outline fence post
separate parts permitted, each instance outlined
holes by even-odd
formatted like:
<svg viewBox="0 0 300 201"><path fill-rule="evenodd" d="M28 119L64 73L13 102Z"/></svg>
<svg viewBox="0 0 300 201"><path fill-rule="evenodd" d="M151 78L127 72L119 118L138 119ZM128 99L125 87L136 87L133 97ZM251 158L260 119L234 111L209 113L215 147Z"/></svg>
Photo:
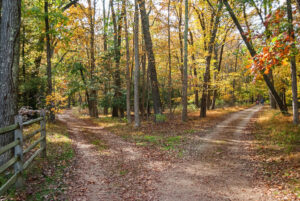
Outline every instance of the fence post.
<svg viewBox="0 0 300 201"><path fill-rule="evenodd" d="M41 137L43 137L45 138L41 141L40 146L41 150L42 148L41 156L45 158L47 156L46 151L46 125L45 110L41 110L40 115L40 116L44 118L40 121L41 131Z"/></svg>
<svg viewBox="0 0 300 201"><path fill-rule="evenodd" d="M16 117L15 115L15 123L18 124L18 128L14 131L14 140L19 140L20 142L19 144L15 146L14 151L14 156L18 158L17 162L14 165L14 172L17 173L18 173L17 179L15 184L16 188L20 188L24 186L23 173L23 133L23 124L22 117L21 115L17 115Z"/></svg>

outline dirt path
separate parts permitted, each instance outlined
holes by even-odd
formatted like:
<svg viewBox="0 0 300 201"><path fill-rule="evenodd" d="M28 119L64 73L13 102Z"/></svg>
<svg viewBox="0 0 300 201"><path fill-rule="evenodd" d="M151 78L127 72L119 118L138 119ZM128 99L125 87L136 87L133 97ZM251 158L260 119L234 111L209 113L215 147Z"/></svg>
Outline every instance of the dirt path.
<svg viewBox="0 0 300 201"><path fill-rule="evenodd" d="M159 190L159 200L170 201L182 201L201 200L205 201L212 200L274 200L268 196L263 186L257 186L253 183L254 171L248 147L249 143L246 134L246 129L248 124L251 119L260 109L260 107L253 107L234 114L221 123L210 133L202 137L196 136L194 138L196 146L188 147L189 152L195 157L189 162L174 164L172 168L166 171L161 173L161 182L157 187Z"/></svg>
<svg viewBox="0 0 300 201"><path fill-rule="evenodd" d="M136 190L136 185L132 181L123 182L128 177L122 174L127 174L130 168L134 169L140 164L141 154L139 150L132 144L124 141L119 137L104 130L92 122L88 120L79 119L72 115L71 111L67 111L63 114L59 115L58 119L66 123L74 145L76 153L76 165L73 174L68 182L71 187L68 190L66 198L69 200L78 200L82 201L86 200L90 201L107 200L117 200L130 199L130 196L134 195ZM105 149L100 152L98 147L96 146L99 142L105 144ZM140 182L140 179L136 179L136 176L138 175L130 175L133 181ZM139 197L144 198L143 193ZM90 138L92 137L92 144Z"/></svg>
<svg viewBox="0 0 300 201"><path fill-rule="evenodd" d="M72 200L88 201L109 200L156 200L173 201L178 200L182 201L205 200L272 200L264 195L264 188L255 186L252 182L254 174L251 162L245 130L253 115L259 111L261 107L253 107L233 114L211 131L205 134L193 134L193 143L186 145L184 154L189 158L180 163L171 163L160 156L154 157L149 157L150 153L132 143L126 142L121 138L107 131L88 120L79 119L73 116L70 110L59 116L60 120L66 123L76 151L76 167L68 182L70 186L65 199ZM99 151L98 147L91 142L90 137L96 142L105 143L105 150Z"/></svg>

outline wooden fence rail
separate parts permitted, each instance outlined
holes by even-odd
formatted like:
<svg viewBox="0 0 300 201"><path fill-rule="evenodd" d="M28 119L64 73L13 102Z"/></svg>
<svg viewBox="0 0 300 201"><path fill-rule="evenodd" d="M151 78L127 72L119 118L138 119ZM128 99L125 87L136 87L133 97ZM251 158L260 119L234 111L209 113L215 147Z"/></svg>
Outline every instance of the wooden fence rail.
<svg viewBox="0 0 300 201"><path fill-rule="evenodd" d="M14 141L10 143L5 146L0 148L0 155L14 148L14 156L4 164L0 168L0 175L13 165L13 175L0 187L0 195L4 194L14 183L17 189L24 186L23 171L28 168L28 167L34 159L36 157L39 155L46 158L46 123L45 112L46 111L42 110L39 118L35 119L25 122L22 121L22 116L20 115L16 116L14 124L0 129L0 135L10 132L14 131ZM35 123L40 123L40 128L24 136L23 127L28 126ZM39 133L41 133L41 137L30 145L23 151L23 142L33 137ZM33 153L28 159L28 160L24 162L23 155L28 153L38 145L40 143L40 148Z"/></svg>

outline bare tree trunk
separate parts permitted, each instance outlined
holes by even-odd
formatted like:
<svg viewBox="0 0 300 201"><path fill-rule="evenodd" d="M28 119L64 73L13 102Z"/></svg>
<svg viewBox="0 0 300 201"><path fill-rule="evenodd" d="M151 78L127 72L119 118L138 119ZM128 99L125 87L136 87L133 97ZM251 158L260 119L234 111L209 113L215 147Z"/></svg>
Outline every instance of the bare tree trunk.
<svg viewBox="0 0 300 201"><path fill-rule="evenodd" d="M134 23L134 49L135 61L134 80L134 110L135 124L135 128L140 127L139 106L139 64L139 16L138 5L137 1L139 0L135 0L135 4Z"/></svg>
<svg viewBox="0 0 300 201"><path fill-rule="evenodd" d="M299 119L298 102L297 83L297 76L296 59L295 54L293 54L290 59L291 78L292 80L292 93L293 117L293 123L295 124L299 124ZM292 11L291 0L287 0L287 10L288 20L289 24L288 29L289 36L291 37L293 42L292 45L292 51L296 48L295 45L295 39L293 23L293 18Z"/></svg>
<svg viewBox="0 0 300 201"><path fill-rule="evenodd" d="M199 107L199 86L197 82L196 82L194 87L195 87L194 93L195 97L194 102L197 108ZM194 77L197 78L196 60L195 57L194 51L193 51L191 56L192 58L193 63L192 65ZM189 31L190 39L190 44L193 48L194 44L194 40L192 31Z"/></svg>
<svg viewBox="0 0 300 201"><path fill-rule="evenodd" d="M47 79L48 89L47 94L48 96L52 96L53 89L52 80L52 69L51 56L52 58L51 51L51 46L50 35L49 30L50 32L49 21L48 4L48 0L45 0L44 4L45 20L45 26L46 38L47 64ZM54 108L54 103L52 102L51 101L49 109L50 113L49 119L50 121L54 121L55 119L55 115L53 111L52 112L52 108Z"/></svg>
<svg viewBox="0 0 300 201"><path fill-rule="evenodd" d="M2 0L2 13L0 25L0 92L0 128L10 125L14 123L14 117L17 113L17 86L19 63L19 51L20 43L19 39L20 35L21 13L21 1ZM0 135L0 148L12 142L14 137L12 132ZM8 151L0 156L0 165L4 164L10 157L12 152Z"/></svg>
<svg viewBox="0 0 300 201"><path fill-rule="evenodd" d="M103 40L104 52L107 52L108 48L107 41L107 25L108 27L107 22L106 15L105 2L106 4L105 0L103 0L103 33L104 31L103 36ZM108 92L108 88L107 83L108 81L105 80L104 83L104 94L106 98ZM108 107L106 104L104 107L104 115L108 115ZM109 66L107 62L106 61L105 66L106 70L108 70Z"/></svg>
<svg viewBox="0 0 300 201"><path fill-rule="evenodd" d="M97 91L95 88L96 83L95 82L95 67L96 69L95 62L95 12L96 0L94 0L94 4L92 9L91 0L88 0L88 10L90 30L90 72L91 88L90 92L89 109L90 110L89 113L91 117L98 117L97 98Z"/></svg>
<svg viewBox="0 0 300 201"><path fill-rule="evenodd" d="M188 19L188 0L185 0L185 21L184 40L184 60L183 75L182 94L182 121L187 121L187 89L188 85L187 76L187 71L188 65L187 67L188 59Z"/></svg>
<svg viewBox="0 0 300 201"><path fill-rule="evenodd" d="M170 6L171 0L169 0L168 3L168 68L168 89L169 101L168 99L169 105L169 112L171 116L172 114L172 72L171 55L171 44L170 27Z"/></svg>
<svg viewBox="0 0 300 201"><path fill-rule="evenodd" d="M161 103L159 91L157 76L155 64L155 57L153 51L152 45L152 41L149 28L149 20L145 7L145 0L140 0L139 3L140 12L142 21L142 25L144 40L145 42L148 59L148 68L150 76L151 85L152 89L152 96L153 100L154 112L156 114L161 114L162 110L161 109Z"/></svg>
<svg viewBox="0 0 300 201"><path fill-rule="evenodd" d="M270 106L272 109L276 109L276 102L270 90L269 89L269 94ZM273 85L274 85L273 74L273 72L271 68L268 75L270 80L272 84Z"/></svg>
<svg viewBox="0 0 300 201"><path fill-rule="evenodd" d="M142 42L143 40L142 45L142 56L141 60L142 64L141 62L142 68L142 83L141 85L142 89L141 106L141 114L142 118L144 118L145 112L145 104L147 88L146 81L145 82L146 74L146 56L145 43L143 39Z"/></svg>
<svg viewBox="0 0 300 201"><path fill-rule="evenodd" d="M131 85L130 74L130 68L129 63L130 59L129 44L128 28L127 15L127 10L125 6L125 13L124 17L125 23L125 30L126 48L126 107L127 119L128 123L131 123L131 118L130 97L130 89Z"/></svg>
<svg viewBox="0 0 300 201"><path fill-rule="evenodd" d="M115 117L119 117L118 112L119 110L122 117L123 113L123 108L121 108L115 103L120 100L121 96L122 95L120 90L121 88L120 66L121 52L121 42L122 22L125 12L125 0L122 1L122 8L120 17L117 19L114 8L114 1L110 0L112 17L113 22L114 36L114 51L115 67L114 74L115 88L114 99L114 103L112 111L112 116Z"/></svg>

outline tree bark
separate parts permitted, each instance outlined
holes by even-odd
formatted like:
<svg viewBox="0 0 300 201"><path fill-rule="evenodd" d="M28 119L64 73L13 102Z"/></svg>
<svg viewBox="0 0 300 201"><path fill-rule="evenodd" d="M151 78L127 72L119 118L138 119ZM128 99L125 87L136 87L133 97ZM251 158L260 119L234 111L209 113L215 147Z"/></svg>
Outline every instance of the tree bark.
<svg viewBox="0 0 300 201"><path fill-rule="evenodd" d="M291 75L292 87L292 95L293 115L293 123L297 125L298 123L299 125L299 119L298 102L297 83L297 76L296 59L295 54L292 52L292 57L291 55L290 62ZM287 0L287 10L288 20L289 24L288 29L289 36L291 37L293 43L292 44L292 51L297 47L295 47L295 39L293 23L293 16L292 11L291 0Z"/></svg>
<svg viewBox="0 0 300 201"><path fill-rule="evenodd" d="M194 102L197 108L199 108L199 87L198 82L196 82L194 87L195 87L194 93L195 97ZM194 78L197 78L198 74L197 76L196 62L195 55L193 51L191 57L193 62L192 66L193 70ZM189 31L190 39L190 44L193 48L194 44L194 40L192 31Z"/></svg>
<svg viewBox="0 0 300 201"><path fill-rule="evenodd" d="M254 48L248 40L238 20L229 4L227 0L223 0L224 3L232 19L240 33L241 36L243 40L246 45L249 52L252 57L254 57L256 56L256 52L254 49ZM265 74L264 71L259 72L262 74L266 84L268 84L267 85L280 109L283 114L286 114L288 110L286 105L285 105L280 97L277 92L269 78L268 75Z"/></svg>
<svg viewBox="0 0 300 201"><path fill-rule="evenodd" d="M131 89L130 71L129 61L130 61L129 43L128 28L127 15L127 11L125 6L125 13L124 17L125 23L125 29L126 47L126 107L127 119L128 123L131 123L131 119L130 96Z"/></svg>
<svg viewBox="0 0 300 201"><path fill-rule="evenodd" d="M169 110L170 116L172 113L172 72L171 55L171 43L170 26L170 8L171 0L169 0L168 3L168 68L168 97Z"/></svg>
<svg viewBox="0 0 300 201"><path fill-rule="evenodd" d="M49 19L48 4L48 0L45 0L44 3L45 21L46 42L47 68L47 81L48 87L47 94L48 96L52 96L53 89L52 78L52 69L51 56L52 58L51 52L51 48L50 33ZM54 121L55 119L55 115L52 109L54 109L54 104L51 100L49 108L50 114L49 119L50 121Z"/></svg>
<svg viewBox="0 0 300 201"><path fill-rule="evenodd" d="M155 63L155 57L153 51L152 45L152 41L149 28L149 20L147 12L146 14L145 4L145 0L140 0L139 3L142 25L143 34L146 47L147 54L148 60L148 68L150 76L150 80L152 89L152 96L154 109L154 113L157 114L161 114L161 103L158 83L156 70Z"/></svg>
<svg viewBox="0 0 300 201"><path fill-rule="evenodd" d="M134 110L135 124L135 128L140 127L139 106L139 63L139 16L138 5L137 1L139 0L135 0L135 4L134 21L134 56L135 60L134 79Z"/></svg>
<svg viewBox="0 0 300 201"><path fill-rule="evenodd" d="M183 74L182 93L182 121L187 121L188 118L187 113L187 88L188 86L187 75L188 69L187 71L188 65L187 67L188 59L188 19L188 0L185 0L185 21L184 40L184 57Z"/></svg>
<svg viewBox="0 0 300 201"><path fill-rule="evenodd" d="M2 0L2 13L0 27L0 92L0 128L10 125L14 123L14 117L17 113L17 86L19 63L19 54L20 40L19 42L20 35L21 13L21 1ZM14 137L13 132L12 132L0 135L0 148L8 144L13 141ZM8 151L0 156L0 165L4 164L11 156L12 152Z"/></svg>
<svg viewBox="0 0 300 201"><path fill-rule="evenodd" d="M114 79L115 85L114 102L112 112L112 116L115 117L119 117L118 112L119 110L122 117L123 109L115 102L119 102L121 98L121 84L120 69L121 49L121 41L122 23L125 12L125 0L122 1L122 9L120 17L117 19L114 8L114 1L110 0L112 17L113 22L114 38L114 58L115 62Z"/></svg>
<svg viewBox="0 0 300 201"><path fill-rule="evenodd" d="M94 0L94 4L92 8L92 4L91 0L88 0L88 13L89 19L90 33L90 52L90 72L91 88L89 93L90 95L88 105L89 103L89 113L91 117L95 117L96 118L98 117L97 98L97 94L95 78L95 67L96 69L95 62L95 10L96 0Z"/></svg>

